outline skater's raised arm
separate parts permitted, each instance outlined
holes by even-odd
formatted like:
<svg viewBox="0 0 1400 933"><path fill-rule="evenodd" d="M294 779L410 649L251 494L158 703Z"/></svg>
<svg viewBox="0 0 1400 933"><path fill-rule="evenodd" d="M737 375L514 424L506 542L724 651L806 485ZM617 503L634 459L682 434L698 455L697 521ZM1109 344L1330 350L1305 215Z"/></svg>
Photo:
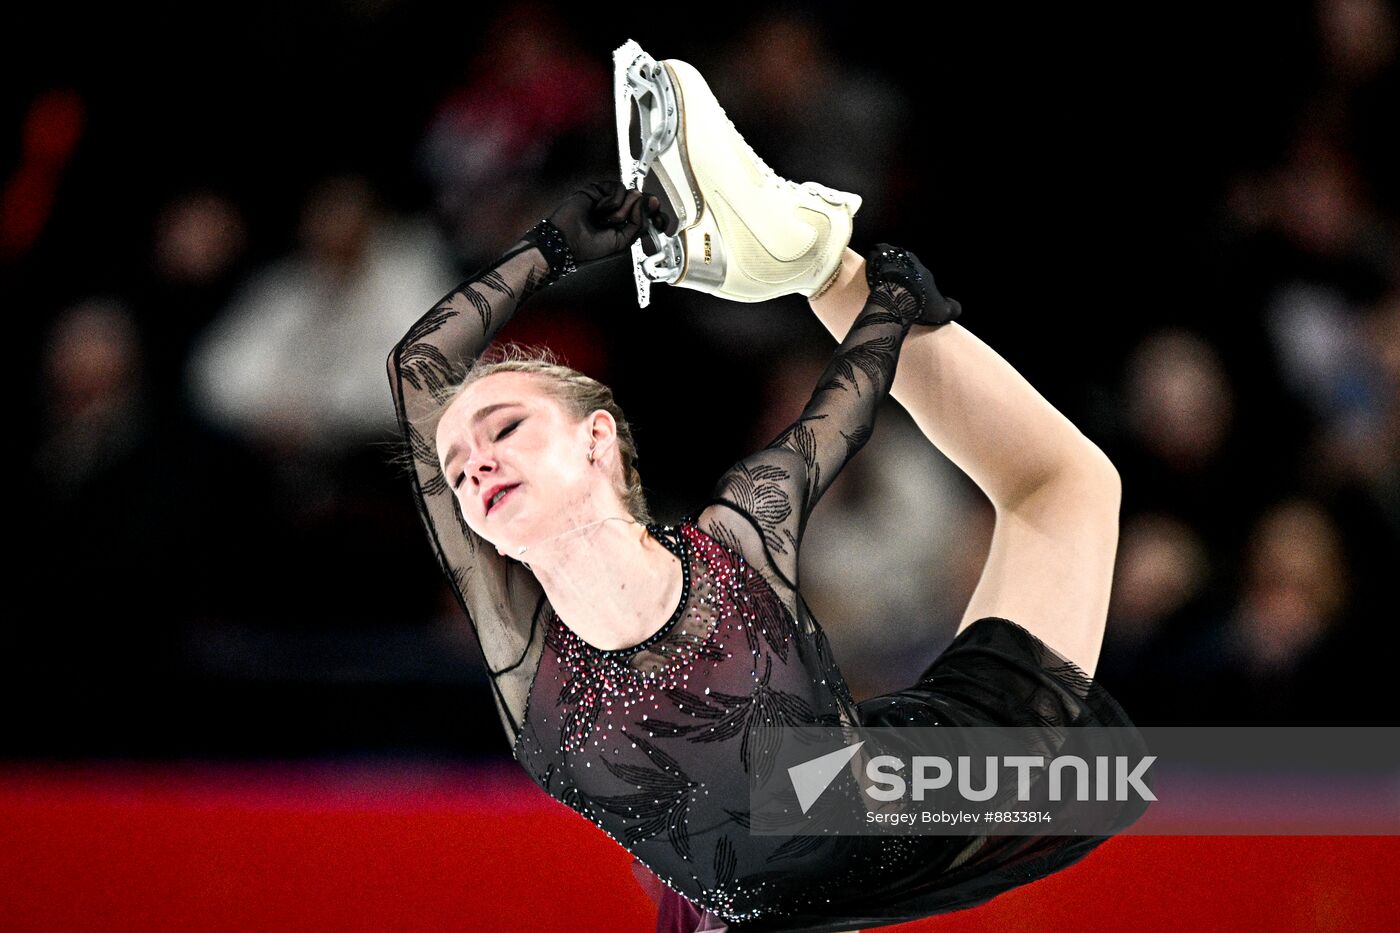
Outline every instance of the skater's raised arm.
<svg viewBox="0 0 1400 933"><path fill-rule="evenodd" d="M870 254L866 266L870 295L825 370L803 413L760 452L744 459L723 475L710 500L742 513L762 538L768 566L791 588L796 589L797 552L810 513L845 465L870 439L879 407L890 391L903 342L913 324L941 325L958 317L961 306L939 294L930 274L912 253L880 244ZM740 547L753 562L751 548Z"/></svg>
<svg viewBox="0 0 1400 933"><path fill-rule="evenodd" d="M501 257L457 287L416 322L388 355L387 366L399 428L411 467L416 507L430 540L434 553L477 637L492 680L499 714L513 744L519 732L529 683L515 681L519 660L529 648L534 622L542 604L540 587L525 569L498 554L468 528L440 466L435 444L438 422L470 365L477 359L523 301L554 278L547 249L530 240L521 240Z"/></svg>
<svg viewBox="0 0 1400 933"><path fill-rule="evenodd" d="M866 264L870 293L868 300L826 368L812 396L799 418L767 446L788 448L801 455L805 483L800 512L800 527L847 462L864 446L873 432L877 410L890 391L904 338L914 323L943 324L958 317L960 306L938 294L931 275L912 253L880 244L872 252Z"/></svg>
<svg viewBox="0 0 1400 933"><path fill-rule="evenodd" d="M661 225L666 224L655 199L625 188L618 182L600 182L583 187L500 257L449 293L414 324L388 355L387 368L402 438L411 459L417 507L440 564L476 632L495 686L499 710L512 739L517 734L529 688L528 669L521 664L538 630L536 617L545 603L539 582L524 566L503 556L468 528L442 468L436 444L437 426L468 370L528 297L585 263L625 250L641 232L644 208Z"/></svg>

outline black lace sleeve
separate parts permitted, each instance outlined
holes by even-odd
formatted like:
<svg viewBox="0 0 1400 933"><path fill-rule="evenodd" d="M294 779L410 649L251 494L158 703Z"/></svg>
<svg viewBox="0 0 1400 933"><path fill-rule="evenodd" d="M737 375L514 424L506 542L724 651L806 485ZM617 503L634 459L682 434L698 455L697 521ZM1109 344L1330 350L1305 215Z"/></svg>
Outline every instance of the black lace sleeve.
<svg viewBox="0 0 1400 933"><path fill-rule="evenodd" d="M439 465L435 442L438 421L471 363L477 359L526 298L567 271L572 263L539 227L498 260L469 279L431 308L390 351L387 365L400 431L409 453L416 505L442 568L474 630L493 681L498 710L513 745L519 733L531 681L540 656L546 608L543 592L534 576L519 563L500 555L494 547L469 529Z"/></svg>
<svg viewBox="0 0 1400 933"><path fill-rule="evenodd" d="M928 272L911 253L881 244L866 259L870 296L835 353L801 415L762 450L740 461L722 477L712 494L706 517L711 535L726 539L775 582L796 593L797 588L798 548L813 509L845 465L871 439L879 406L889 394L903 341L914 324L940 325L959 317L961 306L940 296Z"/></svg>

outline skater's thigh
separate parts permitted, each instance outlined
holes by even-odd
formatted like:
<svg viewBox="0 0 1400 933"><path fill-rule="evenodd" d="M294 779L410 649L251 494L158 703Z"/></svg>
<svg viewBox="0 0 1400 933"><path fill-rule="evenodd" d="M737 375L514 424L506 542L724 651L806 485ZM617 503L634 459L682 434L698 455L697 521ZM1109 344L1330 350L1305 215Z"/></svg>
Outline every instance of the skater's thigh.
<svg viewBox="0 0 1400 933"><path fill-rule="evenodd" d="M1014 620L1090 675L1094 673L1102 644L1117 546L1120 490L1116 474L1082 476L1047 485L1011 509L999 509L986 564L959 626L959 631L982 617L992 616Z"/></svg>

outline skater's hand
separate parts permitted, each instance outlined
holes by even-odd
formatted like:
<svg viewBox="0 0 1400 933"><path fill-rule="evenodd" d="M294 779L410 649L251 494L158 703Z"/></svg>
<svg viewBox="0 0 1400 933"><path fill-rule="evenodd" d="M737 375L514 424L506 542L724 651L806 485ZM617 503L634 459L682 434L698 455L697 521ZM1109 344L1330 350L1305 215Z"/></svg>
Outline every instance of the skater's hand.
<svg viewBox="0 0 1400 933"><path fill-rule="evenodd" d="M643 231L645 220L649 217L658 228L667 230L668 217L660 208L660 201L656 196L625 188L621 182L609 180L588 184L563 201L547 219L563 234L576 262L580 264L605 258L628 249Z"/></svg>
<svg viewBox="0 0 1400 933"><path fill-rule="evenodd" d="M939 292L932 275L916 255L904 249L879 242L866 256L866 277L870 292L870 301L892 311L907 324L943 325L957 319L961 312L960 304L955 300L947 299Z"/></svg>

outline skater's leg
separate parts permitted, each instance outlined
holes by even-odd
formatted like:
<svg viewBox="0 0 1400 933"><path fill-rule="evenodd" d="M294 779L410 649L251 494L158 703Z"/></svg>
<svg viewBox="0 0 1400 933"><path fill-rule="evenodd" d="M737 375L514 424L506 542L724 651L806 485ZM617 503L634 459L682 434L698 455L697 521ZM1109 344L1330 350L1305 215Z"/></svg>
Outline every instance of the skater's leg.
<svg viewBox="0 0 1400 933"><path fill-rule="evenodd" d="M979 618L996 615L1019 623L1090 674L1095 670L1104 631L1118 535L1118 516L1121 488L1118 474L1106 456L1027 382L1005 359L956 322L936 327L914 326L904 343L891 392L929 440L976 482L996 508L996 522L989 557L958 630ZM863 257L847 249L836 283L810 305L829 331L840 341L868 298Z"/></svg>

